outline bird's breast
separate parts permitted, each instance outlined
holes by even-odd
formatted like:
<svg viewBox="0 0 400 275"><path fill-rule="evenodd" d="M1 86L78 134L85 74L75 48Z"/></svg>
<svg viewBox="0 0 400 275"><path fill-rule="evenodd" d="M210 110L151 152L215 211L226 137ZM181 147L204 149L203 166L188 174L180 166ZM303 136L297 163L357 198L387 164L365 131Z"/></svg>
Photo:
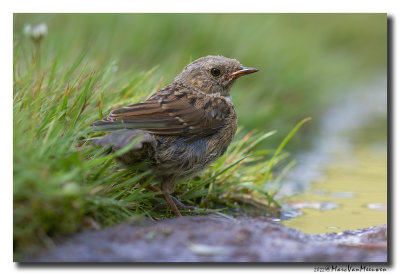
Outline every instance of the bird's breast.
<svg viewBox="0 0 400 275"><path fill-rule="evenodd" d="M207 153L205 154L211 155L216 154L217 158L223 155L226 151L228 146L229 146L233 139L237 129L237 118L235 113L233 113L227 120L223 127L213 135L207 140Z"/></svg>

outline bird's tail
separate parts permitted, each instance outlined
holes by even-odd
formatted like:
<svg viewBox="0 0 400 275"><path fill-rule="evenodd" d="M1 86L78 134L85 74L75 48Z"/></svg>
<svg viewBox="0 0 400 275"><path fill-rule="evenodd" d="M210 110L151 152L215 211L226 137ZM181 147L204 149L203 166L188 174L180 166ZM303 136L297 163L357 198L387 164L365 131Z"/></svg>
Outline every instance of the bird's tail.
<svg viewBox="0 0 400 275"><path fill-rule="evenodd" d="M112 132L106 135L95 140L91 145L106 146L111 145L114 150L118 150L130 144L136 139L136 142L130 150L138 150L142 149L144 144L150 144L154 149L156 145L156 141L153 135L147 132L139 130L120 130L118 131Z"/></svg>
<svg viewBox="0 0 400 275"><path fill-rule="evenodd" d="M99 120L90 124L94 131L113 131L127 128L125 125L120 122L111 121L103 120Z"/></svg>

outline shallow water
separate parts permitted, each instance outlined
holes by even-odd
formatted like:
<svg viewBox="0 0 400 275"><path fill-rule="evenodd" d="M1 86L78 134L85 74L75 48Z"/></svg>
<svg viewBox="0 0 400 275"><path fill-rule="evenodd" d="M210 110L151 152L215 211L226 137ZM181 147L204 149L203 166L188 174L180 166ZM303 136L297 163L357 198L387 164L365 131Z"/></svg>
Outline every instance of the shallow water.
<svg viewBox="0 0 400 275"><path fill-rule="evenodd" d="M357 146L352 153L350 157L337 156L336 162L324 169L325 179L316 182L312 184L310 189L297 196L285 205L296 210L297 217L281 222L288 227L299 229L307 233L339 232L345 230L351 230L384 224L387 224L387 178L386 147L382 151L375 148L361 146Z"/></svg>
<svg viewBox="0 0 400 275"><path fill-rule="evenodd" d="M289 227L299 229L307 233L340 232L344 230L353 230L378 225L387 224L387 154L386 81L380 81L363 89L350 93L325 113L321 126L321 135L317 137L314 150L303 154L299 158L299 166L289 175L289 179L282 191L282 197L297 194L284 203L284 210L281 219L283 224Z"/></svg>

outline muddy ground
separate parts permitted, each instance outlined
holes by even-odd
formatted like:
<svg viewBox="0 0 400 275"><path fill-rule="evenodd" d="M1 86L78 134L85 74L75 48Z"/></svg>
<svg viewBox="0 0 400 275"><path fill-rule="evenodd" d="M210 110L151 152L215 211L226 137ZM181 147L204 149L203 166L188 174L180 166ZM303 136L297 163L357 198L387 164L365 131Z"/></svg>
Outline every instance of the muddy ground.
<svg viewBox="0 0 400 275"><path fill-rule="evenodd" d="M235 219L224 218L216 215L177 218L158 221L144 221L115 226L99 231L90 230L80 233L48 250L39 256L27 261L52 262L387 262L387 229L385 225L353 231L346 231L339 233L313 234L307 234L297 230L288 228L265 217L242 217Z"/></svg>

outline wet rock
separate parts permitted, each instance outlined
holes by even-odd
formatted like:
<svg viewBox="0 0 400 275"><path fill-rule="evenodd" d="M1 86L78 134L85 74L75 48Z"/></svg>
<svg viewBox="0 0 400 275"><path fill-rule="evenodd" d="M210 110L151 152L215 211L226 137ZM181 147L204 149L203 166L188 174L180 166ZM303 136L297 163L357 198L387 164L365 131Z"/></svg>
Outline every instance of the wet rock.
<svg viewBox="0 0 400 275"><path fill-rule="evenodd" d="M235 219L228 219L213 215L197 217L187 217L157 221L147 221L115 226L103 230L82 232L33 258L26 260L30 262L387 262L387 229L386 225L359 230L337 233L315 234L307 234L297 230L288 228L265 217L242 217Z"/></svg>

